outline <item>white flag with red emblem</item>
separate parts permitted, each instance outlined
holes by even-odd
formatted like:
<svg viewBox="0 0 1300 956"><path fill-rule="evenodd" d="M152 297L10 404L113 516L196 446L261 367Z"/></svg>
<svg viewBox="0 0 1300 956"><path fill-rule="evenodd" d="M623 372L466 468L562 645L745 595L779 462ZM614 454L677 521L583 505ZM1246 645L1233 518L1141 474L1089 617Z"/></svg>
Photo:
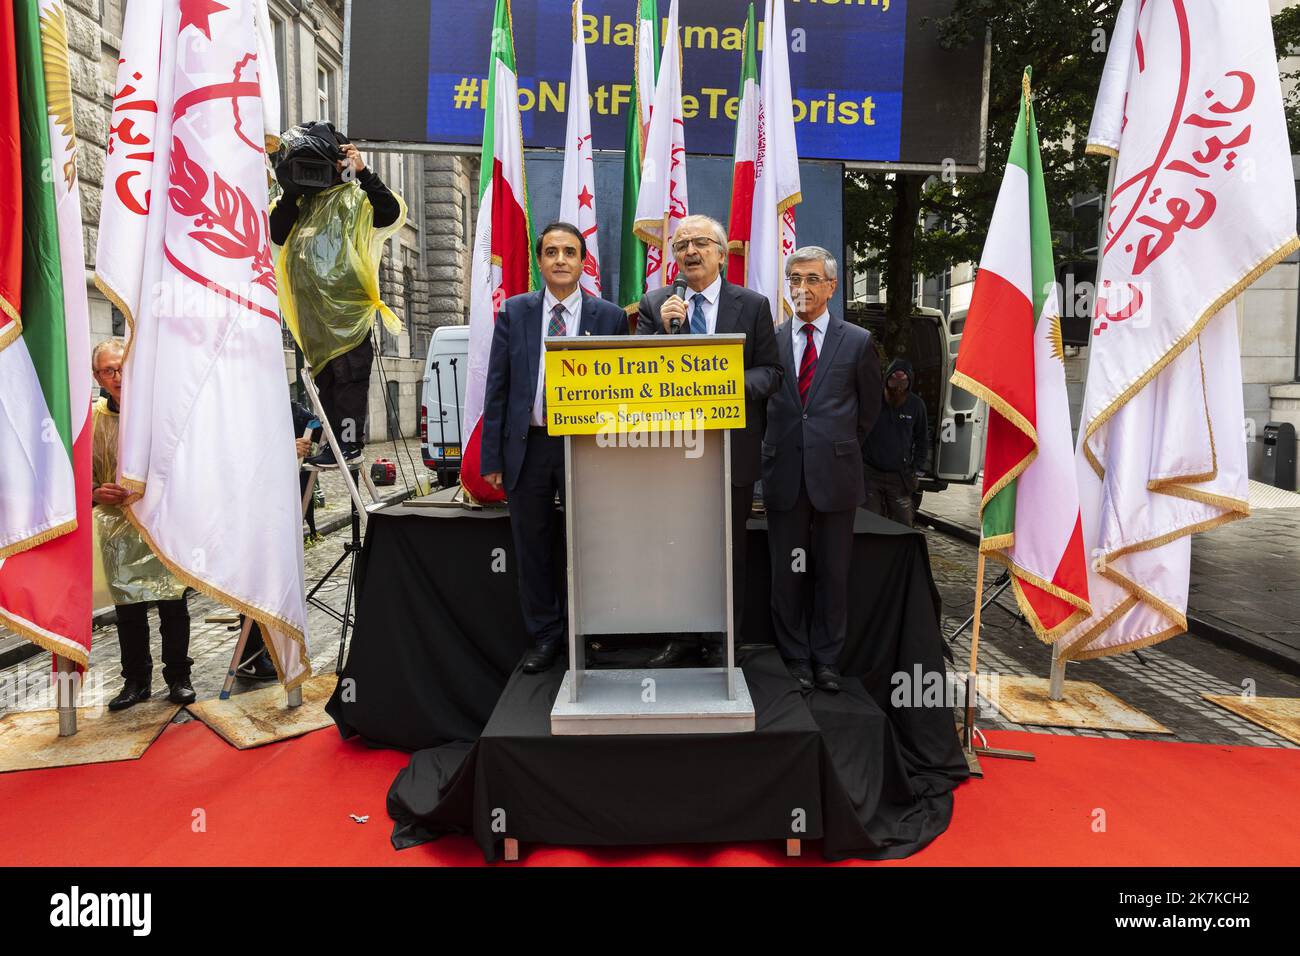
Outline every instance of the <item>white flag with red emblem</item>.
<svg viewBox="0 0 1300 956"><path fill-rule="evenodd" d="M582 33L582 0L575 0L573 7L573 45L568 96L564 168L559 218L578 227L585 240L586 252L580 283L584 291L596 297L601 297L600 260L596 218L594 163L589 104L585 48Z"/></svg>
<svg viewBox="0 0 1300 956"><path fill-rule="evenodd" d="M266 48L267 0L182 0L174 5L132 0L117 84L96 277L133 319L124 369L118 481L135 493L126 511L162 562L181 580L258 620L281 678L291 688L311 675L306 651L300 502L268 221L265 137L279 126L274 65Z"/></svg>
<svg viewBox="0 0 1300 956"><path fill-rule="evenodd" d="M746 285L769 299L775 321L779 324L794 314L784 279L784 258L796 248L794 206L801 201L801 186L793 110L784 0L766 0L766 43L762 60L752 223Z"/></svg>
<svg viewBox="0 0 1300 956"><path fill-rule="evenodd" d="M1098 657L1152 644L1185 631L1192 535L1249 514L1242 386L1235 299L1249 284L1297 249L1295 187L1267 0L1238 0L1232 3L1126 2L1119 13L1089 137L1089 151L1113 156L1117 167L1103 248L1077 459L1084 536L1091 562L1089 585L1093 614L1061 640L1067 659Z"/></svg>
<svg viewBox="0 0 1300 956"><path fill-rule="evenodd" d="M678 268L670 250L671 240L679 222L688 215L688 205L681 81L682 60L678 27L678 0L671 1L655 91L635 215L635 233L648 244L645 292L672 284Z"/></svg>

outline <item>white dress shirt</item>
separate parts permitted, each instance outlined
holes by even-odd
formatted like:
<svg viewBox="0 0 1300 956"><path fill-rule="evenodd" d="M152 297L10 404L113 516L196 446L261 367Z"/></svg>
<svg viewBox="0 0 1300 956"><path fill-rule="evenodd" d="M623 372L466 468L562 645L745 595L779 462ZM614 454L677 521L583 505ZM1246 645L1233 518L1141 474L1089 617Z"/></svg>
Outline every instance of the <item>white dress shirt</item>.
<svg viewBox="0 0 1300 956"><path fill-rule="evenodd" d="M530 425L541 427L546 425L543 410L543 393L545 369L545 341L550 323L553 309L557 303L564 305L565 337L574 337L578 336L581 314L582 292L580 287L561 303L548 288L544 292L541 322L541 353L538 366L538 376Z"/></svg>
<svg viewBox="0 0 1300 956"><path fill-rule="evenodd" d="M715 333L718 309L718 304L722 282L721 274L711 284L699 293L705 297L702 306L707 328L706 332L711 335ZM686 302L687 314L683 324L683 333L690 333L690 320L695 310L695 292L688 287L686 291Z"/></svg>
<svg viewBox="0 0 1300 956"><path fill-rule="evenodd" d="M794 370L797 377L802 361L808 334L802 329L808 324L800 317L796 316L792 321L792 340L794 364ZM824 311L818 318L811 323L815 330L813 334L814 344L819 359L822 353L824 338L830 316L828 311Z"/></svg>

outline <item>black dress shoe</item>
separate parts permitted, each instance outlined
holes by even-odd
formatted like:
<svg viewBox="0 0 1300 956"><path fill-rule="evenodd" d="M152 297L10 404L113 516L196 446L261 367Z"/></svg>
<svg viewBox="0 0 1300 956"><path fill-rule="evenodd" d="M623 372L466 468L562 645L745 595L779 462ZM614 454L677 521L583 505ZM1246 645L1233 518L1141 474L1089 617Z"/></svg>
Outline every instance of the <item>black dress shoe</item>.
<svg viewBox="0 0 1300 956"><path fill-rule="evenodd" d="M785 660L788 672L799 684L801 691L811 691L813 687L813 673L808 660L804 659Z"/></svg>
<svg viewBox="0 0 1300 956"><path fill-rule="evenodd" d="M822 690L833 693L839 692L841 688L840 684L841 678L833 666L825 664L816 664L814 668L814 678L816 686Z"/></svg>
<svg viewBox="0 0 1300 956"><path fill-rule="evenodd" d="M182 705L193 703L196 699L196 694L188 677L169 684L168 700L173 703Z"/></svg>
<svg viewBox="0 0 1300 956"><path fill-rule="evenodd" d="M525 655L522 665L523 672L531 674L543 672L549 669L555 661L559 653L561 642L557 639L544 644L536 645Z"/></svg>
<svg viewBox="0 0 1300 956"><path fill-rule="evenodd" d="M113 711L125 709L137 703L150 699L152 692L150 683L128 680L116 697L109 701L108 708Z"/></svg>
<svg viewBox="0 0 1300 956"><path fill-rule="evenodd" d="M704 666L710 668L720 668L726 666L726 657L724 645L720 642L710 641L703 641L700 647L700 657Z"/></svg>
<svg viewBox="0 0 1300 956"><path fill-rule="evenodd" d="M687 657L691 649L691 645L684 641L678 640L669 640L662 649L647 661L646 667L653 669L670 667L675 665Z"/></svg>

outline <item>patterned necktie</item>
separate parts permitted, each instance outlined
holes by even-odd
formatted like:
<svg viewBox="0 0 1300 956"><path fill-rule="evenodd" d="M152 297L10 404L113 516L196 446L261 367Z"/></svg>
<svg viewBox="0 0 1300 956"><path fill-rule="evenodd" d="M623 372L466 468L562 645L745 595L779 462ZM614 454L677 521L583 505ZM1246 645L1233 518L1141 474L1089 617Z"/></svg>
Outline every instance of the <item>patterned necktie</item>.
<svg viewBox="0 0 1300 956"><path fill-rule="evenodd" d="M565 311L565 306L561 303L557 303L553 308L547 331L547 336L566 336Z"/></svg>
<svg viewBox="0 0 1300 956"><path fill-rule="evenodd" d="M690 320L690 329L692 334L707 334L707 323L703 309L703 305L705 301L705 297L703 293L697 293L692 296L694 307Z"/></svg>
<svg viewBox="0 0 1300 956"><path fill-rule="evenodd" d="M816 370L818 357L814 340L815 326L811 323L806 323L801 330L807 334L807 340L802 355L799 371L798 385L801 401L805 408L807 405L809 392Z"/></svg>

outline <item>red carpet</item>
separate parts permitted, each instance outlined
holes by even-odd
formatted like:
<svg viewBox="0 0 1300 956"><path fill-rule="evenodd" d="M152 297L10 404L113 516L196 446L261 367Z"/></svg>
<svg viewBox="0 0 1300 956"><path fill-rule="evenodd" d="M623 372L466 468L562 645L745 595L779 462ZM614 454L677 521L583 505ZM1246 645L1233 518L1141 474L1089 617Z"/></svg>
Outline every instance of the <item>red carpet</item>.
<svg viewBox="0 0 1300 956"><path fill-rule="evenodd" d="M390 849L386 789L408 757L340 740L333 728L253 751L235 751L199 722L171 726L139 761L0 775L0 866L80 866L117 865L271 866L482 865L481 854L468 838L452 837L399 853ZM929 848L898 865L1223 866L1300 866L1300 829L1294 826L1296 795L1300 790L1300 752L1275 749L1089 739L1009 732L989 734L993 745L1033 750L1037 763L985 759L985 776L958 789L953 826ZM523 848L526 865L807 865L820 859L816 847L806 847L803 860L787 861L779 845L752 844L622 849ZM206 832L194 832L195 810L202 810ZM370 815L366 824L355 824L348 814Z"/></svg>

